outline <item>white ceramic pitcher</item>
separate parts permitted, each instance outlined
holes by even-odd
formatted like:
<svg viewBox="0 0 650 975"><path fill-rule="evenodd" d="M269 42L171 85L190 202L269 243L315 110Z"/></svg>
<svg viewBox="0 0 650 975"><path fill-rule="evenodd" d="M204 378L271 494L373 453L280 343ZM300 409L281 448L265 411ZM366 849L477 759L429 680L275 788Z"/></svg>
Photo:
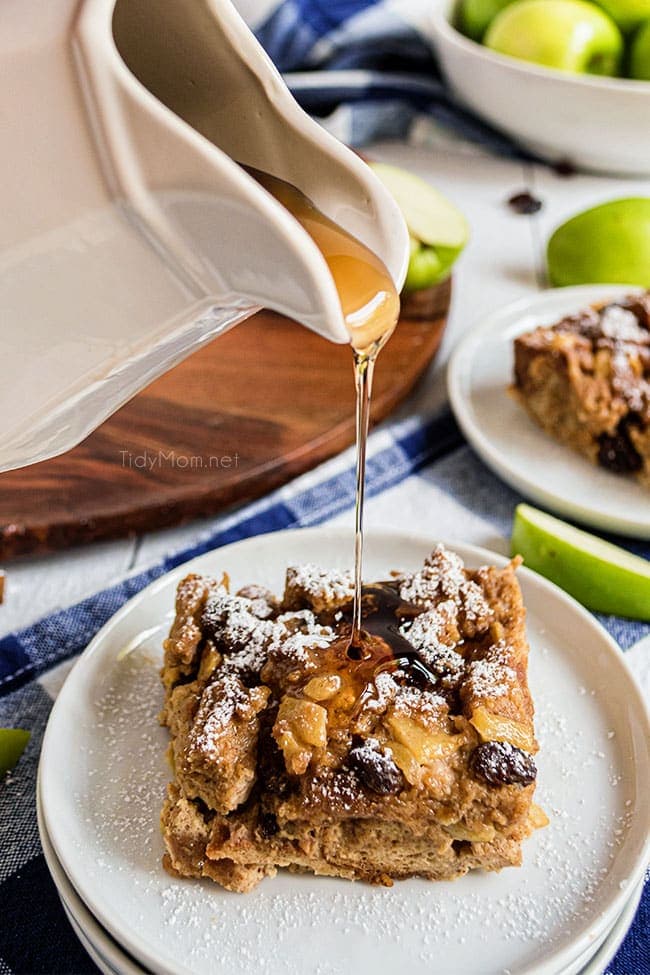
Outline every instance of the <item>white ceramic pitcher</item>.
<svg viewBox="0 0 650 975"><path fill-rule="evenodd" d="M0 168L0 471L34 462L68 450L146 384L206 342L263 306L285 313L337 343L347 341L337 292L320 251L296 221L233 160L293 182L324 212L381 256L399 288L408 258L407 233L395 203L364 163L311 120L295 103L272 64L228 0L4 0L0 6L0 121L3 148Z"/></svg>

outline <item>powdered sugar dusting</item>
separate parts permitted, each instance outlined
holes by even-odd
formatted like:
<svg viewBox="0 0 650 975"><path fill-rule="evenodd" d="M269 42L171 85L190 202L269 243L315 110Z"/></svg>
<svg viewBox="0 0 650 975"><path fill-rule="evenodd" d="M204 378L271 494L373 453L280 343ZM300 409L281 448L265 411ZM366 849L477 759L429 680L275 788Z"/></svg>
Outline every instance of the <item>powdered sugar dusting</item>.
<svg viewBox="0 0 650 975"><path fill-rule="evenodd" d="M456 629L458 613L458 606L451 600L446 600L435 607L427 610L413 620L402 624L400 631L418 651L435 651L458 642L458 632L449 632ZM452 637L445 642L443 638L447 632Z"/></svg>
<svg viewBox="0 0 650 975"><path fill-rule="evenodd" d="M364 709L381 715L392 705L398 713L409 714L414 712L426 718L439 718L442 712L447 712L447 703L444 698L433 691L421 689L404 683L405 675L402 671L398 670L393 672L384 671L376 675L373 687L373 695L364 704Z"/></svg>
<svg viewBox="0 0 650 975"><path fill-rule="evenodd" d="M617 342L647 343L650 337L647 329L642 328L633 312L616 305L610 305L603 310L600 317L600 331L604 337L611 339Z"/></svg>
<svg viewBox="0 0 650 975"><path fill-rule="evenodd" d="M466 685L471 695L477 698L490 698L502 696L508 693L510 689L517 679L516 672L508 664L510 656L507 646L501 641L492 647L485 658L470 662L467 667Z"/></svg>
<svg viewBox="0 0 650 975"><path fill-rule="evenodd" d="M401 690L400 685L395 678L400 675L400 671L393 673L385 671L379 673L375 676L373 689L374 693L372 698L364 705L367 710L383 713L394 700Z"/></svg>
<svg viewBox="0 0 650 975"><path fill-rule="evenodd" d="M425 718L438 719L442 713L446 713L448 709L447 703L443 697L430 690L421 690L411 686L405 685L400 688L394 700L394 704L396 712L405 714L416 713Z"/></svg>
<svg viewBox="0 0 650 975"><path fill-rule="evenodd" d="M232 595L223 587L219 587L208 596L202 617L203 626L219 638L227 641L230 645L243 644L249 641L256 628L263 630L268 614L268 604L263 600L252 600L244 597Z"/></svg>
<svg viewBox="0 0 650 975"><path fill-rule="evenodd" d="M324 800L331 805L332 813L351 812L358 806L360 785L357 776L349 769L342 769L332 773L325 773L310 782L309 797L319 806Z"/></svg>
<svg viewBox="0 0 650 975"><path fill-rule="evenodd" d="M480 587L467 577L462 559L439 544L426 560L422 570L405 576L400 581L400 597L406 601L430 608L435 607L440 601L451 601L463 614L465 619L479 628L486 628L493 616L492 612Z"/></svg>
<svg viewBox="0 0 650 975"><path fill-rule="evenodd" d="M355 751L359 754L363 756L364 760L372 764L375 764L378 769L381 767L381 757L385 754L391 754L390 749L382 745L379 740L373 737L369 737L364 740L362 744L355 746Z"/></svg>
<svg viewBox="0 0 650 975"><path fill-rule="evenodd" d="M202 575L191 574L182 579L179 583L177 589L177 596L185 602L190 602L201 599L206 589L217 591L226 591L222 580L208 574Z"/></svg>
<svg viewBox="0 0 650 975"><path fill-rule="evenodd" d="M557 333L576 332L590 341L595 357L605 355L605 365L609 361L609 370L603 371L602 363L598 371L611 381L612 392L635 414L647 418L650 410L650 331L647 326L648 320L648 293L640 295L631 295L620 304L615 302L606 306L601 310L589 309L564 319L550 330L546 342L552 342ZM613 422L620 421L620 403L616 403L613 413ZM592 376L591 369L587 367L588 378Z"/></svg>
<svg viewBox="0 0 650 975"><path fill-rule="evenodd" d="M198 751L203 757L218 759L221 753L219 738L236 718L245 719L250 708L250 692L246 690L239 679L232 674L220 672L217 678L204 690L195 722L189 736L189 752Z"/></svg>
<svg viewBox="0 0 650 975"><path fill-rule="evenodd" d="M347 570L325 569L312 563L307 563L301 565L289 567L287 571L287 588L296 589L329 606L348 602L354 595L354 583L352 573Z"/></svg>
<svg viewBox="0 0 650 975"><path fill-rule="evenodd" d="M208 597L202 619L204 629L227 651L221 667L222 671L259 672L272 652L281 652L285 658L292 657L298 662L307 660L306 649L326 646L334 637L334 630L319 624L314 614L308 610L283 613L274 620L266 618L269 604L265 599L253 599L229 594L222 586Z"/></svg>

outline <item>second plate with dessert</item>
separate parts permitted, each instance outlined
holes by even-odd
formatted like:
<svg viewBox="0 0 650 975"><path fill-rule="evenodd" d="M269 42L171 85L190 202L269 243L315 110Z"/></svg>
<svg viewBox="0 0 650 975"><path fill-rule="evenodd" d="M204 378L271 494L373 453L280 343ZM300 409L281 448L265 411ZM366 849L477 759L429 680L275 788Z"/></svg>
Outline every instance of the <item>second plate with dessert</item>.
<svg viewBox="0 0 650 975"><path fill-rule="evenodd" d="M590 285L547 291L518 301L491 315L460 342L451 359L448 376L449 393L455 415L469 442L486 464L515 489L552 511L597 529L638 538L650 538L650 490L632 476L613 473L600 467L553 438L534 422L509 393L514 371L514 339L542 325L551 326L566 316L577 313L594 303L605 303L622 298L635 289L614 285Z"/></svg>
<svg viewBox="0 0 650 975"><path fill-rule="evenodd" d="M176 585L186 573L230 574L233 591L252 582L281 592L286 566L316 561L330 569L348 564L350 533L322 529L274 534L227 546L177 569L134 598L100 632L73 671L55 704L43 747L40 775L44 818L55 852L76 890L99 921L143 965L160 973L249 972L344 972L356 970L429 972L436 958L447 975L484 975L509 969L512 975L558 975L569 968L609 929L642 875L647 854L648 799L643 787L649 773L647 717L637 689L613 641L585 610L543 579L523 569L518 574L527 611L531 683L540 748L537 799L551 820L525 842L523 866L489 874L475 871L454 882L402 881L388 889L339 879L281 873L246 895L233 895L210 882L173 878L161 868L163 845L158 826L161 803L170 774L164 758L169 736L156 722L164 701L159 676L162 639L167 629ZM396 533L374 533L367 538L365 577L384 580L392 569L416 570L438 541ZM497 555L467 546L453 546L468 566L506 563ZM122 652L140 633L143 641L126 657Z"/></svg>

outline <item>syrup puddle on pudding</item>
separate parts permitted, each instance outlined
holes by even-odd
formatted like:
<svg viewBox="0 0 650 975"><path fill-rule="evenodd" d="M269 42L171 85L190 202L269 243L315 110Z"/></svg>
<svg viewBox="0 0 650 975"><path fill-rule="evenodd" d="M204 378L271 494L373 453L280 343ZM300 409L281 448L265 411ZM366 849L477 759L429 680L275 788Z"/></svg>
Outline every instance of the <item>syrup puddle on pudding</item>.
<svg viewBox="0 0 650 975"><path fill-rule="evenodd" d="M337 288L345 322L352 346L356 394L356 448L357 452L355 508L355 582L352 627L350 648L361 648L363 532L363 518L367 440L374 367L379 352L391 336L397 324L400 307L399 297L388 271L381 260L363 244L323 214L300 190L285 181L245 166L250 174L288 210L312 238L323 255Z"/></svg>

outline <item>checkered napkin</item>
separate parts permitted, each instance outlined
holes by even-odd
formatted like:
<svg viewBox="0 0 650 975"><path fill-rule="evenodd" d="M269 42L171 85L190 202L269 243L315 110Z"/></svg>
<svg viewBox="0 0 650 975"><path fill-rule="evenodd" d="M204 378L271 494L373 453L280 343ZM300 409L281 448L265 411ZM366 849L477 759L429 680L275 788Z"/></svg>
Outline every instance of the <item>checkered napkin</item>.
<svg viewBox="0 0 650 975"><path fill-rule="evenodd" d="M346 521L350 524L354 493L353 457L350 451L231 517L215 520L209 533L190 548L172 555L160 563L0 641L0 725L31 729L31 742L14 772L0 783L0 975L82 975L96 971L68 926L46 868L38 841L34 800L36 769L43 731L56 691L71 660L84 648L97 631L128 599L160 575L192 557L231 542L280 529ZM375 432L369 443L367 527L390 526L504 549L518 496L486 470L464 442L452 418L445 413L427 421L412 419ZM612 975L645 975L650 972L650 945L647 932L650 919L650 888L649 884L632 930L608 971ZM600 619L625 650L650 633L650 626L610 617ZM650 556L650 546L635 549Z"/></svg>
<svg viewBox="0 0 650 975"><path fill-rule="evenodd" d="M500 154L520 158L531 156L455 102L438 72L432 42L431 14L437 0L234 0L236 6L282 73L300 104L349 146L359 147L384 138L437 145L450 140L470 140Z"/></svg>

